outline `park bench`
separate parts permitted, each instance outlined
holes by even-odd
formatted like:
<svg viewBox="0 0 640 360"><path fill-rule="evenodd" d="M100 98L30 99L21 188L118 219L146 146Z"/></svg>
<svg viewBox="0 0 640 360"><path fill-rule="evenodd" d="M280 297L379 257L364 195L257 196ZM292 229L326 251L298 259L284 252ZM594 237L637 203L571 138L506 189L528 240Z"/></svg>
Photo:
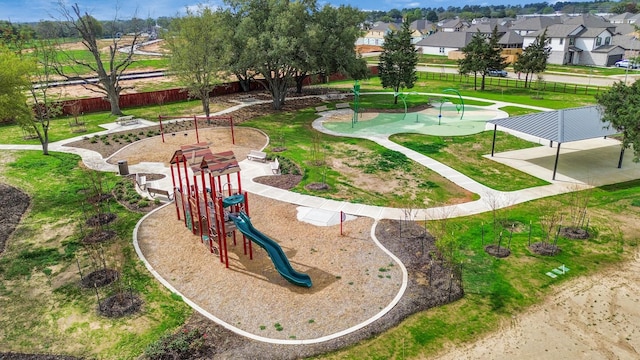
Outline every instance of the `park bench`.
<svg viewBox="0 0 640 360"><path fill-rule="evenodd" d="M349 103L338 103L334 106L336 106L336 109L346 109L350 108L350 107Z"/></svg>
<svg viewBox="0 0 640 360"><path fill-rule="evenodd" d="M329 110L327 106L325 105L317 107L315 109L316 112L320 112L327 111Z"/></svg>
<svg viewBox="0 0 640 360"><path fill-rule="evenodd" d="M138 123L138 119L136 119L132 116L131 115L127 116L122 116L118 118L117 117L116 123L122 126L134 124L136 124Z"/></svg>
<svg viewBox="0 0 640 360"><path fill-rule="evenodd" d="M255 161L258 161L265 162L267 154L265 152L254 150L250 150L250 152L247 156L247 159Z"/></svg>
<svg viewBox="0 0 640 360"><path fill-rule="evenodd" d="M276 157L275 161L271 162L270 163L270 167L274 175L275 174L280 174L280 165L278 160Z"/></svg>
<svg viewBox="0 0 640 360"><path fill-rule="evenodd" d="M165 196L168 200L172 200L172 195L169 191L155 188L147 187L146 190L148 193L152 198L156 196L154 195L161 195Z"/></svg>

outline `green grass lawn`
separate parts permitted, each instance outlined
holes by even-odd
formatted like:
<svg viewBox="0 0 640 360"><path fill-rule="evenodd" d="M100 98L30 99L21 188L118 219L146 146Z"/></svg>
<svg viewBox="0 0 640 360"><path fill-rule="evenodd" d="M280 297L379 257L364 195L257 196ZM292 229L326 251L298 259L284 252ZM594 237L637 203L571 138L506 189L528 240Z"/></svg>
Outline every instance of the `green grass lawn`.
<svg viewBox="0 0 640 360"><path fill-rule="evenodd" d="M427 169L408 159L405 155L382 147L368 140L332 136L321 134L312 129L311 122L318 117L312 108L294 113L283 113L261 117L242 123L242 125L258 128L268 134L272 141L267 149L269 156L290 159L302 168L304 176L301 183L292 190L297 192L329 198L373 205L387 206L410 202L422 205L447 203L451 199L464 197L464 192L434 172ZM358 174L364 174L381 182L397 182L404 185L399 186L398 191L390 192L388 186L386 191L360 187L352 178L348 168L358 169ZM331 189L322 191L312 191L305 188L309 183L327 183ZM275 153L271 152L274 147L286 147L285 151Z"/></svg>
<svg viewBox="0 0 640 360"><path fill-rule="evenodd" d="M146 346L156 340L163 334L181 325L193 311L184 302L172 295L153 278L139 261L133 248L131 239L134 226L143 215L131 212L112 202L107 209L117 215L116 221L106 226L117 233L115 239L96 248L81 246L81 240L89 230L85 224L87 217L95 213L95 208L84 200L94 184L89 179L99 175L105 190L110 188L117 182L115 175L84 170L79 167L79 156L55 153L45 157L38 151L5 152L4 159L12 158L11 162L2 166L3 180L26 191L31 198L31 207L16 230L0 260L0 325L3 339L0 351L69 354L91 358L125 359L139 356ZM97 314L96 290L79 288L80 276L77 263L83 264L85 277L92 269L87 255L90 251L99 251L106 255L108 267L118 269L126 287L144 299L144 310L137 315L118 319L106 318ZM102 300L117 290L114 286L99 289L99 294Z"/></svg>
<svg viewBox="0 0 640 360"><path fill-rule="evenodd" d="M457 170L475 180L491 188L502 191L511 191L549 184L548 182L534 177L502 164L490 160L482 156L491 153L493 131L485 131L479 134L464 136L441 137L417 134L399 134L390 136L390 140L441 162ZM500 152L539 146L539 145L521 139L503 132L497 132L495 152Z"/></svg>
<svg viewBox="0 0 640 360"><path fill-rule="evenodd" d="M457 302L416 314L408 318L400 325L379 336L333 354L317 357L324 359L352 359L429 358L446 347L472 341L496 329L500 323L507 321L532 305L537 303L552 291L554 286L574 278L602 270L634 255L638 245L637 234L626 233L627 241L616 228L620 224L611 220L611 215L627 214L636 220L640 214L640 208L631 206L630 202L638 197L640 180L618 185L592 189L589 213L594 215L591 230L593 237L586 241L578 241L561 238L557 243L563 252L553 257L545 257L533 254L528 250L530 226L533 242L541 241L547 237L539 222L540 217L551 211L568 212L572 205L572 195L568 194L529 202L501 210L495 215L498 223L495 233L493 229L493 217L491 213L447 220L447 229L455 238L455 257L463 267L463 281L465 288L465 297ZM503 247L509 243L509 228L500 224L519 224L519 231L513 234L510 241L511 256L499 260L484 253L483 246L491 243L496 244L499 232L503 232ZM566 274L553 280L544 273L563 264L572 270ZM433 229L441 225L429 223L426 227ZM484 242L482 235L484 227Z"/></svg>

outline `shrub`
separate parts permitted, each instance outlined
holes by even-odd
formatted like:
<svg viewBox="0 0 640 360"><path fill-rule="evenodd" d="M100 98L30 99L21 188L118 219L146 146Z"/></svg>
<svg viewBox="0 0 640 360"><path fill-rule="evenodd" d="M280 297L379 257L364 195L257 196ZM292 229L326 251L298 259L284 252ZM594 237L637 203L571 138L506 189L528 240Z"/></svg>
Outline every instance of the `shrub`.
<svg viewBox="0 0 640 360"><path fill-rule="evenodd" d="M203 347L206 336L200 329L184 329L174 334L169 334L162 337L157 341L149 345L145 350L145 357L151 359L160 359L169 358L180 359L197 354Z"/></svg>

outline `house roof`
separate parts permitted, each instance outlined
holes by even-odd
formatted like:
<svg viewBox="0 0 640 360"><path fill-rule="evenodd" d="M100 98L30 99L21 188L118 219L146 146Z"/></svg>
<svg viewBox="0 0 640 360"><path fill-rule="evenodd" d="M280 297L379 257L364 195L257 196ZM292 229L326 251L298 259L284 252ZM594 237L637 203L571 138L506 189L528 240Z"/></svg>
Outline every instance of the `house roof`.
<svg viewBox="0 0 640 360"><path fill-rule="evenodd" d="M487 121L488 122L505 128L514 130L559 143L563 143L607 136L619 133L608 122L603 124L601 113L599 106L587 106L585 107L573 108L544 112Z"/></svg>
<svg viewBox="0 0 640 360"><path fill-rule="evenodd" d="M456 48L462 48L467 45L470 41L474 33L466 32L436 32L428 37L417 42L416 45L419 46L441 47Z"/></svg>
<svg viewBox="0 0 640 360"><path fill-rule="evenodd" d="M623 23L625 24L616 24L615 32L616 34L627 35L631 35L636 33L635 25L627 23Z"/></svg>
<svg viewBox="0 0 640 360"><path fill-rule="evenodd" d="M370 30L379 31L396 30L399 28L397 24L392 23L388 23L380 21L374 23Z"/></svg>
<svg viewBox="0 0 640 360"><path fill-rule="evenodd" d="M432 30L433 24L433 23L425 19L420 19L418 20L414 20L410 25L410 29L413 30L423 31L424 30Z"/></svg>
<svg viewBox="0 0 640 360"><path fill-rule="evenodd" d="M587 28L593 28L591 27L600 28L604 28L616 26L607 21L602 17L589 14L582 14L568 19L563 22L565 24L579 25L583 25Z"/></svg>
<svg viewBox="0 0 640 360"><path fill-rule="evenodd" d="M497 27L498 34L503 34L508 31L507 27L502 25L489 23L477 23L479 24L471 25L468 29L464 30L470 32L475 32L479 31L484 34L491 34L493 31L494 27L498 26Z"/></svg>
<svg viewBox="0 0 640 360"><path fill-rule="evenodd" d="M458 19L447 19L449 20L444 20L438 25L442 28L455 28L459 26L463 27L468 25L465 21Z"/></svg>
<svg viewBox="0 0 640 360"><path fill-rule="evenodd" d="M604 32L608 32L611 36L613 35L611 31L607 28L587 28L586 30L580 33L580 37L587 38L594 38L598 36Z"/></svg>
<svg viewBox="0 0 640 360"><path fill-rule="evenodd" d="M640 40L636 39L634 36L624 35L613 36L612 44L617 45L627 50L640 50Z"/></svg>
<svg viewBox="0 0 640 360"><path fill-rule="evenodd" d="M617 45L602 45L592 50L591 52L598 53L608 53L618 49L623 49L619 51L623 51L625 50L621 47Z"/></svg>
<svg viewBox="0 0 640 360"><path fill-rule="evenodd" d="M534 31L543 29L552 25L561 23L561 17L557 16L550 17L546 16L540 16L536 17L528 17L522 20L517 21L512 24L511 29L514 30L521 30Z"/></svg>
<svg viewBox="0 0 640 360"><path fill-rule="evenodd" d="M523 37L515 32L511 30L509 30L502 36L498 42L500 45L513 44L523 44Z"/></svg>
<svg viewBox="0 0 640 360"><path fill-rule="evenodd" d="M613 23L614 22L624 22L626 23L629 19L633 18L635 14L627 12L625 12L625 13L613 15L609 17L609 21Z"/></svg>
<svg viewBox="0 0 640 360"><path fill-rule="evenodd" d="M546 28L547 32L546 33L547 38L565 38L571 35L580 35L580 30L584 30L586 28L580 24L555 24ZM542 29L526 35L524 36L529 37L536 37L541 34L546 30Z"/></svg>

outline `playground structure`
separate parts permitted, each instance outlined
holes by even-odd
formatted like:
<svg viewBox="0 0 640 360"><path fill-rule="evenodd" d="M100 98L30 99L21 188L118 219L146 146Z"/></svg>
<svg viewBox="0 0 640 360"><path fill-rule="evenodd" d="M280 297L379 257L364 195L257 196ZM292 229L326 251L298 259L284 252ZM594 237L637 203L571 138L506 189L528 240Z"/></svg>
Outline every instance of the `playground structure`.
<svg viewBox="0 0 640 360"><path fill-rule="evenodd" d="M174 153L170 161L176 211L178 220L183 220L185 225L194 235L198 235L202 243L208 246L210 252L219 256L221 262L229 269L229 262L227 238L231 237L235 246L237 242L236 229L242 233L244 255L248 255L253 260L252 241L267 251L277 271L290 282L299 286L311 287L312 283L308 275L295 271L290 264L283 250L276 242L254 228L249 217L248 193L242 190L240 168L233 152L229 151L213 154L206 143L197 143L190 145L184 145Z"/></svg>
<svg viewBox="0 0 640 360"><path fill-rule="evenodd" d="M165 141L165 130L173 136L176 135L175 131L167 131L167 125L175 125L181 123L192 122L195 129L196 137L196 143L200 143L199 134L198 129L203 127L220 126L227 126L230 128L232 144L235 144L235 139L233 119L231 116L194 116L190 117L178 116L163 116L158 116L160 130L163 144ZM170 122L174 119L174 123ZM163 119L166 122L163 124Z"/></svg>

